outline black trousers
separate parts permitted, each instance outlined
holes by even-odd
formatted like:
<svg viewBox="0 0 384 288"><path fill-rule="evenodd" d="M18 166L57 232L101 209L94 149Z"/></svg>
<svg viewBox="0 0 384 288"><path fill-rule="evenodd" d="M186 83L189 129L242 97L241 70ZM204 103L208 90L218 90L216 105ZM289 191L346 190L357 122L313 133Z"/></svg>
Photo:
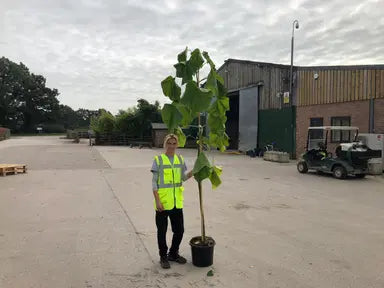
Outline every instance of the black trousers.
<svg viewBox="0 0 384 288"><path fill-rule="evenodd" d="M166 236L168 225L168 216L170 219L173 234L172 243L171 247L168 254L175 255L178 253L180 244L182 240L184 232L183 210L175 208L171 210L165 210L161 212L157 211L156 212L157 239L158 241L159 254L161 257L165 257L168 251L168 247L166 241Z"/></svg>

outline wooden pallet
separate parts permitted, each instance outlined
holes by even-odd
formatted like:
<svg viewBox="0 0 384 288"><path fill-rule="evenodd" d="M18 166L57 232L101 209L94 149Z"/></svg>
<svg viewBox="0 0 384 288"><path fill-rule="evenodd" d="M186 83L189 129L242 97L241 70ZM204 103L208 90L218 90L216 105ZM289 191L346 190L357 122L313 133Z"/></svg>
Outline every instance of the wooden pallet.
<svg viewBox="0 0 384 288"><path fill-rule="evenodd" d="M5 176L9 174L15 174L15 175L19 173L26 173L27 169L27 166L24 164L0 164L0 176Z"/></svg>

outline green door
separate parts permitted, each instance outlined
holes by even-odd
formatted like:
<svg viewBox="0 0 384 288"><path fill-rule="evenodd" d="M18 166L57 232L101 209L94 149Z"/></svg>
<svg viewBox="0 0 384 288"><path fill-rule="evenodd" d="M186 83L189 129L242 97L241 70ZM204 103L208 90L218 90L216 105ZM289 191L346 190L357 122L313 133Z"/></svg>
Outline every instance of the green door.
<svg viewBox="0 0 384 288"><path fill-rule="evenodd" d="M259 110L259 127L258 144L259 148L263 148L267 145L275 142L275 147L280 150L286 152L290 154L291 158L295 158L295 152L296 114L296 106L279 109Z"/></svg>

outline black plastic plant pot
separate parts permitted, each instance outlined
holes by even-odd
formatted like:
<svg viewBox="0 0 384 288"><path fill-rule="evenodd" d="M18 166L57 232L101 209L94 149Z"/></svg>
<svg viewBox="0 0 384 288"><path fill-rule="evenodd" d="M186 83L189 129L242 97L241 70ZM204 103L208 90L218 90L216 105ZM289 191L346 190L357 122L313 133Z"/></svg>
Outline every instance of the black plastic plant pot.
<svg viewBox="0 0 384 288"><path fill-rule="evenodd" d="M198 267L207 267L212 265L213 263L214 249L215 244L216 244L214 239L210 237L205 237L205 242L202 241L201 236L196 236L198 237L195 237L190 240L190 244L192 253L192 264Z"/></svg>

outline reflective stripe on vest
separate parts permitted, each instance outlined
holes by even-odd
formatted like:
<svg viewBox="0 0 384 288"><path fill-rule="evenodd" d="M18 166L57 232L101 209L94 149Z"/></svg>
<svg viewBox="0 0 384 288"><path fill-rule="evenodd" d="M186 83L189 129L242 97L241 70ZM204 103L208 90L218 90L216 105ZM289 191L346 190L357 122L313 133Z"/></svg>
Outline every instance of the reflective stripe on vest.
<svg viewBox="0 0 384 288"><path fill-rule="evenodd" d="M183 208L183 192L184 188L182 186L182 168L184 164L184 160L182 156L174 155L174 162L175 163L171 164L168 157L164 154L155 157L156 162L158 166L159 177L158 178L158 193L161 204L162 203L165 210L172 210L175 206L179 209ZM156 202L155 204L155 210L156 208Z"/></svg>

